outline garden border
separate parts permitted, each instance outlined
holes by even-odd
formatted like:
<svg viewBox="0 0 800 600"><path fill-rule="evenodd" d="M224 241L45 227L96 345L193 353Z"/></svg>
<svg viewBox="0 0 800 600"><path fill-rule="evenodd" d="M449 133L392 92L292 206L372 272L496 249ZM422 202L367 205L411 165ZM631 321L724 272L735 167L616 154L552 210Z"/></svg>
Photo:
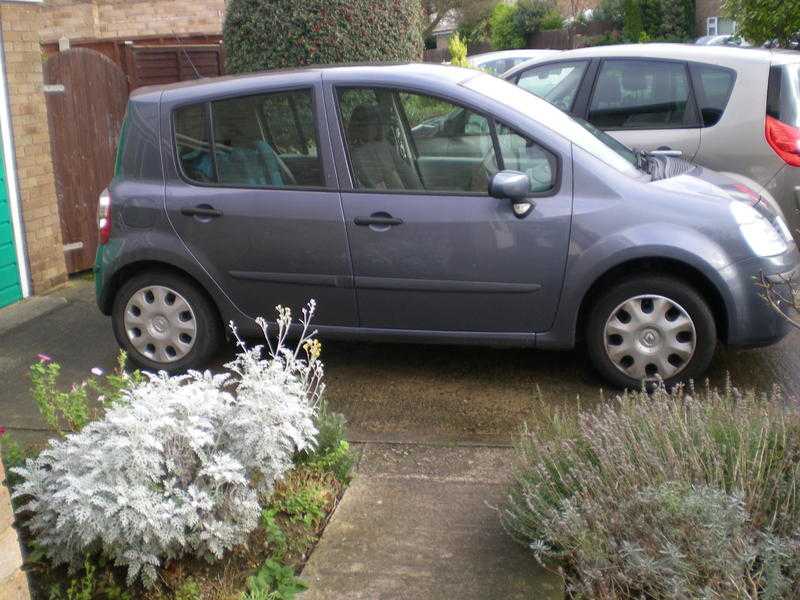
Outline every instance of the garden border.
<svg viewBox="0 0 800 600"><path fill-rule="evenodd" d="M0 459L0 600L31 600L26 572L22 570L23 560L17 532L14 526L14 514L8 489L6 485L5 469Z"/></svg>

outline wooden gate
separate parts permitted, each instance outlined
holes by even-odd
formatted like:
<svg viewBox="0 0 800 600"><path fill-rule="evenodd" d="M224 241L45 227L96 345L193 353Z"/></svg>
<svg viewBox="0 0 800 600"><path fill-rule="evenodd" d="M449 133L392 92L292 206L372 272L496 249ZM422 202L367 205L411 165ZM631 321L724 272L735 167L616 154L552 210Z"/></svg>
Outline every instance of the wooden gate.
<svg viewBox="0 0 800 600"><path fill-rule="evenodd" d="M75 48L53 55L44 64L44 76L53 163L67 269L71 273L89 269L93 266L97 245L97 206L99 193L110 183L113 176L116 148L128 98L128 85L122 69L100 52L84 48Z"/></svg>

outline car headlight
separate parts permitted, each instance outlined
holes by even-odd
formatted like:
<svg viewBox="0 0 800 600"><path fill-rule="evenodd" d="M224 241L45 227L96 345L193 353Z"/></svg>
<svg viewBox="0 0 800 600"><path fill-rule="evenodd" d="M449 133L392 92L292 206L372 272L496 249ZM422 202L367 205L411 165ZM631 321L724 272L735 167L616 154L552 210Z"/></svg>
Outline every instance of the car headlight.
<svg viewBox="0 0 800 600"><path fill-rule="evenodd" d="M788 250L787 241L782 233L750 204L739 201L735 201L730 204L731 212L738 225L742 235L755 255L761 257L772 256L784 253Z"/></svg>
<svg viewBox="0 0 800 600"><path fill-rule="evenodd" d="M794 240L792 234L784 220L782 216L778 216L775 221L775 224L786 242L793 242Z"/></svg>

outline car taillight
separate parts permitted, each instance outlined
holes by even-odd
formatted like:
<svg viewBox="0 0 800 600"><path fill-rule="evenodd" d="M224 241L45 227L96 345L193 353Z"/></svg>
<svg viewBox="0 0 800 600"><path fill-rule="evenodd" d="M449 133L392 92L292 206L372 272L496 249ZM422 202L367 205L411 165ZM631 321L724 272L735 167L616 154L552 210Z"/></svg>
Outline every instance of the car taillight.
<svg viewBox="0 0 800 600"><path fill-rule="evenodd" d="M771 116L766 116L765 130L766 140L779 157L791 166L800 166L800 129L787 124Z"/></svg>
<svg viewBox="0 0 800 600"><path fill-rule="evenodd" d="M112 221L111 216L111 196L108 190L104 190L99 196L98 209L98 234L99 244L102 245L106 244L109 240L111 232Z"/></svg>

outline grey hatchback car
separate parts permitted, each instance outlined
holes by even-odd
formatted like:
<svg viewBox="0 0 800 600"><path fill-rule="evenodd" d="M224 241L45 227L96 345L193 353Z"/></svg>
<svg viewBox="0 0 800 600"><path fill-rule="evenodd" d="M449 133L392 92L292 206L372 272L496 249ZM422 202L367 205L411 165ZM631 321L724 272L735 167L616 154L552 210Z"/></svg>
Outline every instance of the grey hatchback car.
<svg viewBox="0 0 800 600"><path fill-rule="evenodd" d="M719 341L739 347L775 343L787 333L787 324L760 299L753 276L790 276L800 265L800 255L779 213L750 189L715 172L675 158L643 156L511 84L482 73L448 66L407 64L294 70L141 89L132 95L120 141L115 176L99 203L100 246L95 266L98 306L111 317L116 338L134 361L146 369L179 370L204 364L224 338L224 323L235 321L244 335L258 333L254 317L270 314L276 304L299 307L312 297L318 301L317 326L323 337L569 349L582 340L597 370L613 384L627 387L658 376L670 383L702 375Z"/></svg>

